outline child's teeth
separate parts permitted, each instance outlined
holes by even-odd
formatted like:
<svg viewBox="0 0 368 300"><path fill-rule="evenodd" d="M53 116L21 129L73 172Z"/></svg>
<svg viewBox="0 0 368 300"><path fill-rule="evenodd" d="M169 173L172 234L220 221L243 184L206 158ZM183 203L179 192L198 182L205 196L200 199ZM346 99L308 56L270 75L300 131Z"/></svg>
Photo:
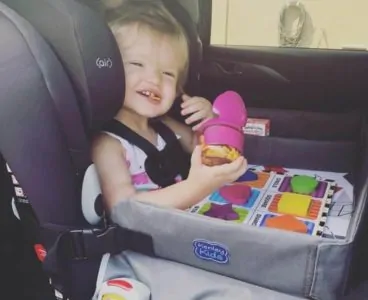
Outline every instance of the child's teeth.
<svg viewBox="0 0 368 300"><path fill-rule="evenodd" d="M155 93L148 91L142 91L141 93L146 96L152 99L156 100L160 100L160 97L156 95L155 94Z"/></svg>

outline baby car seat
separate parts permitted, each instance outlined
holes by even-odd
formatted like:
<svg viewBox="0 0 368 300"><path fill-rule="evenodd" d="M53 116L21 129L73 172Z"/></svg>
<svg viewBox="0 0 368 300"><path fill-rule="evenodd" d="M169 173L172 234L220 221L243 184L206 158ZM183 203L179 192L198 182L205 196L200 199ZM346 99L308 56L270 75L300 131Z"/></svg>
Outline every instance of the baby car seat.
<svg viewBox="0 0 368 300"><path fill-rule="evenodd" d="M121 105L124 91L124 73L120 55L114 38L98 13L74 0L3 0L0 7L1 29L5 47L1 47L1 75L2 92L0 104L0 118L2 125L0 131L0 151L6 162L15 187L14 200L14 211L28 230L27 235L35 246L35 250L57 290L70 299L88 299L92 296L101 256L106 252L117 253L129 248L149 255L153 254L150 237L110 225L103 224L93 227L85 220L81 207L81 184L86 169L91 164L89 153L89 139L105 122L113 117Z"/></svg>
<svg viewBox="0 0 368 300"><path fill-rule="evenodd" d="M30 14L39 15L41 4L49 22L42 25L49 31L54 39L52 45L62 57L57 57L50 47L28 22L2 3L0 3L0 34L3 40L0 58L1 97L0 106L0 151L8 165L15 188L15 200L16 212L29 230L28 235L33 241L39 258L43 260L54 285L57 285L63 294L73 299L88 299L93 292L100 256L106 252L122 251L124 243L115 243L115 231L113 227L99 236L83 218L80 202L80 188L81 176L90 163L89 154L89 134L100 128L101 124L112 118L121 105L124 91L124 74L120 55L114 39L109 30L95 13L74 1L28 1L32 3L28 8ZM66 69L61 66L61 59ZM98 248L99 243L105 248Z"/></svg>
<svg viewBox="0 0 368 300"><path fill-rule="evenodd" d="M268 299L293 300L302 298L279 293L275 291L249 284L243 281L224 276L192 266L151 256L155 254L151 236L103 222L92 225L85 220L81 207L81 185L85 171L90 166L89 145L90 136L114 116L122 103L124 88L124 73L120 54L111 32L97 13L73 0L1 0L0 5L0 35L2 39L0 50L0 152L7 164L14 186L15 211L29 230L28 234L54 286L63 295L58 299L84 300L91 299L94 292L101 258L105 253L138 255L140 268L143 273L149 273L149 279L157 280L149 287L155 290L155 299ZM173 294L162 294L172 287ZM161 271L166 272L167 277L158 276ZM227 297L223 294L229 291L233 295ZM186 289L193 293L187 298ZM114 255L118 262L121 255ZM19 15L26 16L30 23ZM4 1L15 10L4 5Z"/></svg>

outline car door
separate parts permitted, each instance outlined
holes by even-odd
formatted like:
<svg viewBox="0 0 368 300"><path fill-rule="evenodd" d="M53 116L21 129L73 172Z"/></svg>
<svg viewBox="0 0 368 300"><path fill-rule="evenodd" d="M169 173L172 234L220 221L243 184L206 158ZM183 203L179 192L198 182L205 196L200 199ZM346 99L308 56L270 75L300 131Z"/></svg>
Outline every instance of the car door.
<svg viewBox="0 0 368 300"><path fill-rule="evenodd" d="M280 0L201 0L200 4L200 21L199 28L203 46L203 64L200 75L202 95L212 100L224 90L235 90L242 96L248 110L249 117L270 120L270 135L265 137L246 136L245 153L249 162L257 164L267 163L312 169L326 169L351 173L352 175L360 149L358 141L361 135L368 92L366 81L368 77L368 35L362 22L367 19L362 16L368 7L368 1L353 0L354 4L344 1L316 0L307 0L295 2ZM367 275L357 269L352 272L357 283ZM315 151L305 151L306 147Z"/></svg>
<svg viewBox="0 0 368 300"><path fill-rule="evenodd" d="M329 169L333 171L351 171L357 154L356 141L360 137L364 105L368 92L368 86L365 82L368 75L368 53L364 45L368 44L368 35L362 35L361 19L356 18L368 4L359 0L355 0L357 5L353 8L349 5L340 3L336 11L329 10L329 0L321 1L306 1L291 2L285 5L285 1L253 0L201 0L200 4L201 16L199 28L203 45L203 63L201 73L201 94L209 99L213 99L225 90L234 90L241 94L248 109L249 117L270 120L270 138L260 139L248 136L248 143L258 144L252 150L249 146L247 155L255 163L260 163L258 151L263 152L263 163L273 163L295 165L312 169ZM305 159L305 139L310 144L315 141L313 146L317 153L341 153L341 157L337 156L328 160L323 159L327 155L313 156L304 164L300 162ZM294 156L299 153L301 158L287 159L290 153L281 159L276 151L264 150L277 147L270 144L272 139L276 144L289 143ZM328 145L321 141L334 141L333 149L327 149Z"/></svg>
<svg viewBox="0 0 368 300"><path fill-rule="evenodd" d="M306 42L297 46L281 46L279 30L283 23L279 19L283 11L293 10L283 6L286 1L254 0L201 0L201 20L200 28L204 51L204 65L201 75L202 90L208 97L212 98L225 89L234 89L240 92L249 107L338 112L357 109L365 99L368 88L365 83L368 73L368 53L366 48L368 44L368 36L361 23L362 19L353 14L344 24L339 23L339 18L343 17L343 11L331 12L328 4L329 0L319 1L298 1L305 3L304 8L309 19L313 19L314 14L319 17L320 10L325 10L325 18L336 24L331 24L326 21L318 20L321 24L304 25L306 39L313 39L322 41ZM361 3L353 8L347 4L341 6L360 14L360 10L368 7L366 2L355 0L354 2ZM345 31L340 30L345 25L349 25ZM254 16L261 12L265 15ZM248 22L248 17L253 15Z"/></svg>

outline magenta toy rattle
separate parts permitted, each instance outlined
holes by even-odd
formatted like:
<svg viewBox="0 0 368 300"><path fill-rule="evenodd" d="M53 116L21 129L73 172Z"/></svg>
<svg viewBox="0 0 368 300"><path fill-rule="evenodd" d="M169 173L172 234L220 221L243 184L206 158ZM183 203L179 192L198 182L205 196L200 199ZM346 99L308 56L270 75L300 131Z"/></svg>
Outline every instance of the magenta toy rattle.
<svg viewBox="0 0 368 300"><path fill-rule="evenodd" d="M227 91L218 96L213 103L213 111L218 116L207 121L201 126L200 131L201 136L200 141L202 148L202 159L203 163L210 166L219 165L233 161L243 153L244 141L244 137L243 128L246 124L247 120L247 111L242 97L237 93L233 91Z"/></svg>

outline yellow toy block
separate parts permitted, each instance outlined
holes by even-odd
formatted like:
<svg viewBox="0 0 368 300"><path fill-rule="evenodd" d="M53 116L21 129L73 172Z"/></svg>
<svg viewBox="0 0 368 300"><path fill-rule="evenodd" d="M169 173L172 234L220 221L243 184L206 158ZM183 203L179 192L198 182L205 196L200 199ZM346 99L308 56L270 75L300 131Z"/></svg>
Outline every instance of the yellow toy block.
<svg viewBox="0 0 368 300"><path fill-rule="evenodd" d="M279 213L299 216L303 217L308 216L309 206L310 208L311 200L312 200L310 196L291 193L283 193L278 203L277 208Z"/></svg>

